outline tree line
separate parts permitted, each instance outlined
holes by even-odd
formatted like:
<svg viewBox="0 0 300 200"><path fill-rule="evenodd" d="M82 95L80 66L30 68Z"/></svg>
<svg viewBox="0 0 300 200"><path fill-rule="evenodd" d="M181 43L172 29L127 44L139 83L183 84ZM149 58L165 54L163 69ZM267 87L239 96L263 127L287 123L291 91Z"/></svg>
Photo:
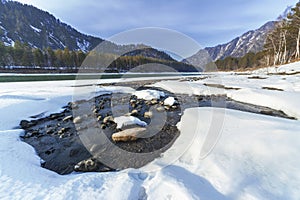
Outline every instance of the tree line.
<svg viewBox="0 0 300 200"><path fill-rule="evenodd" d="M226 57L226 58L221 60L217 60L215 63L217 66L219 70L226 71L230 71L239 69L258 68L266 65L265 61L264 63L265 53L266 55L265 51L263 51L256 53L250 52L245 55L246 56L240 57Z"/></svg>
<svg viewBox="0 0 300 200"><path fill-rule="evenodd" d="M266 40L265 46L266 56L267 65L278 65L287 63L293 60L298 60L300 57L300 1L291 11L288 15L287 18L283 18L277 22L275 28L268 36Z"/></svg>
<svg viewBox="0 0 300 200"><path fill-rule="evenodd" d="M139 52L134 52L133 55L128 55L118 56L114 54L105 53L100 53L96 51L91 51L86 53L82 51L70 51L68 47L62 50L60 49L54 50L49 47L42 50L38 48L31 48L28 44L19 42L21 41L16 41L13 47L4 45L3 42L0 42L0 67L9 66L14 66L37 67L44 68L48 67L60 69L62 68L75 70L82 66L82 69L84 69L96 71L104 67L106 72L123 72L128 71L138 66L151 63L156 63L169 66L175 70L183 72L188 71L193 72L197 70L191 65L172 60L166 60L164 58L159 58L147 57L143 55L143 49ZM146 54L148 51L146 48L145 50ZM88 54L88 60L86 58Z"/></svg>
<svg viewBox="0 0 300 200"><path fill-rule="evenodd" d="M0 66L27 66L50 67L58 67L56 68L63 67L70 68L79 67L87 55L82 51L70 51L67 46L64 50L60 49L54 50L49 47L44 49L32 48L26 43L21 43L20 41L16 41L13 47L9 46L5 46L3 42L0 42Z"/></svg>

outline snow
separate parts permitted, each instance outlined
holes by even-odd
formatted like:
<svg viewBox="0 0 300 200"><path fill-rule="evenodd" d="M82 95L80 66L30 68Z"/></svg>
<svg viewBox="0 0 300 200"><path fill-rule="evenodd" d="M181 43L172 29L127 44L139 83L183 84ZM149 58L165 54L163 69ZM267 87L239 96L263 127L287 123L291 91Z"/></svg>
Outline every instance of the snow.
<svg viewBox="0 0 300 200"><path fill-rule="evenodd" d="M298 62L294 62L296 63L292 63L279 66L264 68L263 68L253 71L253 73L258 74L263 74L272 73L277 74L282 73L284 72L288 74L292 74L295 73L300 72L300 63Z"/></svg>
<svg viewBox="0 0 300 200"><path fill-rule="evenodd" d="M300 136L300 121L217 108L191 108L183 111L182 119L177 126L181 131L180 135L171 147L159 158L139 169L129 169L117 172L99 173L78 173L62 176L40 167L41 160L31 146L21 141L19 136L23 131L16 128L21 120L40 113L46 115L59 111L67 102L71 101L74 91L79 92L79 96L87 98L97 94L109 92L126 92L132 94L139 94L131 88L125 87L99 87L93 86L100 81L85 80L78 83L74 81L40 82L0 83L0 199L177 199L260 199L299 199L300 193ZM217 73L206 75L205 79L194 81L176 80L168 81L164 80L154 85L173 92L174 99L178 93L195 94L225 94L239 101L250 102L282 110L289 115L299 118L300 114L299 107L300 78L298 74L282 75L269 75L264 68L265 72L250 72L240 75L233 73ZM143 90L138 97L147 99L160 98L165 95L156 90ZM290 72L300 70L299 62L277 68L283 71ZM208 82L239 89L237 90L207 86ZM135 121L120 117L120 124ZM248 79L249 76L265 76L266 79ZM282 91L263 89L265 86L282 89ZM77 91L74 85L80 85L82 90ZM101 80L105 83L116 81L114 80Z"/></svg>
<svg viewBox="0 0 300 200"><path fill-rule="evenodd" d="M253 89L243 89L237 92L229 93L228 96L235 100L244 102L272 108L276 110L280 110L284 112L288 115L295 118L300 119L300 101L299 103L300 96L300 92L273 91L263 90Z"/></svg>
<svg viewBox="0 0 300 200"><path fill-rule="evenodd" d="M292 75L290 74L300 71L300 62L298 63L294 63L278 67L277 69L273 68L256 70L249 75L250 71L241 75L235 75L232 73L216 73L215 75L208 78L197 81L190 82L188 81L181 81L175 80L158 82L152 85L153 87L162 88L176 94L182 93L184 94L193 95L225 95L237 101L263 106L282 111L291 117L300 119L300 77L297 73ZM290 75L266 75L273 69L278 71L278 73L286 73ZM212 83L226 88L212 87ZM272 88L282 90L282 91L263 89L264 88ZM235 88L233 89L225 89L228 88Z"/></svg>
<svg viewBox="0 0 300 200"><path fill-rule="evenodd" d="M300 140L299 134L300 126L299 121L288 120L230 110L226 110L215 108L195 108L186 110L179 126L182 132L179 138L174 145L164 156L172 156L179 149L184 150L179 144L186 143L190 144L190 148L187 149L181 157L169 170L175 171L172 174L164 173L165 179L168 184L168 175L177 181L189 185L189 194L193 193L201 199L247 199L251 197L254 199L297 199L300 194L300 161L297 159L300 154L300 150L298 147ZM212 120L214 115L221 116L223 126L221 130L221 135L211 153L204 160L201 156L201 149L205 141L210 135L210 131L217 122ZM192 141L190 139L191 133L195 133L195 129L199 130ZM182 172L186 172L186 176L190 176L190 180L186 178ZM160 188L162 192L165 188ZM204 188L208 190L200 191ZM212 193L206 197L207 193Z"/></svg>
<svg viewBox="0 0 300 200"><path fill-rule="evenodd" d="M164 105L169 106L173 106L174 105L176 101L174 97L168 97L168 98L164 100Z"/></svg>
<svg viewBox="0 0 300 200"><path fill-rule="evenodd" d="M77 38L76 40L77 44L77 45L79 48L81 50L85 52L87 52L88 51L90 46L90 42L85 40L81 41Z"/></svg>
<svg viewBox="0 0 300 200"><path fill-rule="evenodd" d="M30 26L35 32L40 33L41 31L42 30L31 25Z"/></svg>
<svg viewBox="0 0 300 200"><path fill-rule="evenodd" d="M155 90L151 90L147 89L149 90L145 90L137 91L133 94L139 99L149 100L156 99L160 99L160 98L165 96L164 92L159 91Z"/></svg>
<svg viewBox="0 0 300 200"><path fill-rule="evenodd" d="M121 129L127 126L133 125L146 126L147 126L147 123L133 116L122 116L114 118L114 122L117 123L117 128L120 129Z"/></svg>

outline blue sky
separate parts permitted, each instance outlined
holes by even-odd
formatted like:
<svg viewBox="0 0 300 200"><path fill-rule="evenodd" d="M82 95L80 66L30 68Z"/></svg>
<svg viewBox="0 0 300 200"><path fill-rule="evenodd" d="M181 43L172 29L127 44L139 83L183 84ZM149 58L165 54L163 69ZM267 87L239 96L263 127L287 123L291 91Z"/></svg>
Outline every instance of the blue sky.
<svg viewBox="0 0 300 200"><path fill-rule="evenodd" d="M41 0L17 0L20 2L33 5L51 13L62 21L73 26L78 30L84 33L94 35L103 38L107 38L120 32L135 28L148 27L159 27L172 29L183 33L193 38L203 46L213 46L219 44L225 43L249 30L258 28L266 22L277 18L286 9L288 5L295 5L298 0L201 0L151 0L153 1L145 0L72 0L53 0L49 1Z"/></svg>

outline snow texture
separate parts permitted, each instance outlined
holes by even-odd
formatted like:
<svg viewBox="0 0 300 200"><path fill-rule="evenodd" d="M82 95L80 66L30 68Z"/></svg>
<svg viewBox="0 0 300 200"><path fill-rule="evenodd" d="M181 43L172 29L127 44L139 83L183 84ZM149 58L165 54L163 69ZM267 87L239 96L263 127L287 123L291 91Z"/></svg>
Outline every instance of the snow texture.
<svg viewBox="0 0 300 200"><path fill-rule="evenodd" d="M215 199L254 199L298 200L300 195L300 136L300 121L255 114L218 108L192 108L184 111L180 122L177 126L182 132L169 150L151 163L139 169L129 169L117 172L99 173L78 173L62 176L40 167L41 160L31 146L21 141L19 136L24 132L17 127L21 119L28 119L31 115L41 114L45 115L58 111L68 102L72 100L74 81L58 81L56 82L0 83L0 199L156 199L195 199L208 200ZM280 109L292 116L300 118L299 106L300 78L298 74L286 75L279 74L271 76L267 73L255 71L240 75L233 73L208 74L199 76L206 79L193 81L186 85L184 81L163 81L155 85L163 86L168 90L174 89L174 95L179 93L204 94L222 93L241 101L264 105L276 109ZM218 123L220 126L220 135L208 156L203 157L204 142L211 137L211 132ZM126 88L108 88L102 87L93 95L112 90L117 90L134 93L134 89ZM295 63L285 66L276 69L291 71L300 71L300 63ZM238 90L222 89L204 85L204 83L217 83L227 87L241 88ZM281 89L284 91L266 89L266 86ZM261 76L267 79L254 79L247 77ZM144 92L143 97L147 97L152 92ZM152 96L159 98L161 94Z"/></svg>

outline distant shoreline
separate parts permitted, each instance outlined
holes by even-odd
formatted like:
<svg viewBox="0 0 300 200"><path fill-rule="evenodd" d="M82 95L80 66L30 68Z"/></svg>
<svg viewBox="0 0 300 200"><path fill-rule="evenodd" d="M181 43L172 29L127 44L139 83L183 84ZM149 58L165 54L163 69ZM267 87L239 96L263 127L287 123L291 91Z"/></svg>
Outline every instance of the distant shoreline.
<svg viewBox="0 0 300 200"><path fill-rule="evenodd" d="M86 80L109 79L132 78L153 78L158 77L156 78L169 77L177 77L177 78L181 76L187 77L188 76L202 75L204 73L25 73L27 74L21 73L1 73L0 71L0 83L7 82L24 82L49 81L53 81L82 80Z"/></svg>

